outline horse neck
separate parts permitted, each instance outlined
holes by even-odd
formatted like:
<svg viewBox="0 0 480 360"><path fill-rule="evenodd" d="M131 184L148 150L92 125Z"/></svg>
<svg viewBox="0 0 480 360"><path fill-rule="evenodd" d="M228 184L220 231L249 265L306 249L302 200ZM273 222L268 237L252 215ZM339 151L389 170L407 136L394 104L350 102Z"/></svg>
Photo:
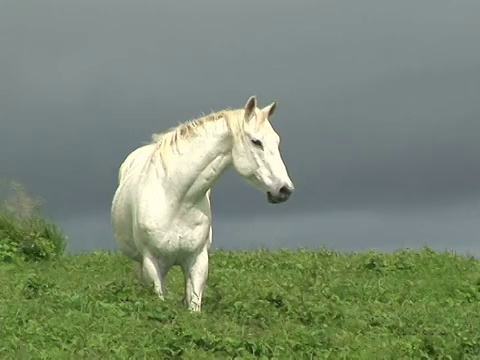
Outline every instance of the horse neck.
<svg viewBox="0 0 480 360"><path fill-rule="evenodd" d="M216 181L232 163L232 135L228 126L221 124L212 124L205 124L208 128L179 145L179 152L174 151L169 158L166 173L168 181L168 192L187 201L193 202L205 195L208 190L213 186Z"/></svg>

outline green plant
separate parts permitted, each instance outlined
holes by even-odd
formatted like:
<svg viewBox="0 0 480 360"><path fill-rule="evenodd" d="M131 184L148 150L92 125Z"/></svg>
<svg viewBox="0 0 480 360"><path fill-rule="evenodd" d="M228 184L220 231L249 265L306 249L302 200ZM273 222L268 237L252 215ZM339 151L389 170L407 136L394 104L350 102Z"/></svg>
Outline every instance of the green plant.
<svg viewBox="0 0 480 360"><path fill-rule="evenodd" d="M5 197L0 208L0 261L12 262L16 259L21 259L29 261L48 260L64 253L67 239L58 226L46 220L40 213L40 201L32 197L22 186L17 183L12 183L10 192L3 191Z"/></svg>

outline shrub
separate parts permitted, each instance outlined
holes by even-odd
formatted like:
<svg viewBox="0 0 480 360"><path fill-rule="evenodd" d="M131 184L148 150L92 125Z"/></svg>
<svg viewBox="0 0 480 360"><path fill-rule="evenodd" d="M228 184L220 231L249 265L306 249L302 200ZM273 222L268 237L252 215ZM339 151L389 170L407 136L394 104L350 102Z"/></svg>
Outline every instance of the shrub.
<svg viewBox="0 0 480 360"><path fill-rule="evenodd" d="M29 261L47 260L62 254L65 249L67 239L58 226L46 220L40 213L40 200L32 196L18 183L12 182L8 188L2 187L4 198L0 207L0 261L12 261L19 258Z"/></svg>

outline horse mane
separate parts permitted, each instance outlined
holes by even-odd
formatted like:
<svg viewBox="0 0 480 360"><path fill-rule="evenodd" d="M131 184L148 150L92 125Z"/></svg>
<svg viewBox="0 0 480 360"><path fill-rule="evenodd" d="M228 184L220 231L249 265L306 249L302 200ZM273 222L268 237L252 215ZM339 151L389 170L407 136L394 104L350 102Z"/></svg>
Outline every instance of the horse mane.
<svg viewBox="0 0 480 360"><path fill-rule="evenodd" d="M237 109L227 108L222 110L210 113L201 117L195 118L179 124L161 132L152 134L151 139L151 143L160 143L170 137L176 142L180 140L189 138L196 134L199 130L204 129L206 124L217 121L220 119L227 119L229 113L242 111L244 109Z"/></svg>
<svg viewBox="0 0 480 360"><path fill-rule="evenodd" d="M242 127L244 121L238 121L241 119L243 120L243 116L239 116L244 112L244 108L231 109L233 108L225 108L225 109L218 111L181 123L162 132L152 134L150 143L155 144L165 164L169 154L172 149L178 149L182 142L191 138L197 135L202 131L206 131L209 124L218 125L221 123L226 124L235 136Z"/></svg>

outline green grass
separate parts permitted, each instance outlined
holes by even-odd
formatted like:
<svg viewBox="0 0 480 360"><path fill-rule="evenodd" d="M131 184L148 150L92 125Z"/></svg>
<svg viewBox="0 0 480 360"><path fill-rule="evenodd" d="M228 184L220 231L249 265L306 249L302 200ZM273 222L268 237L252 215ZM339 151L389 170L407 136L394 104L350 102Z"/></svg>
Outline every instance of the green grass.
<svg viewBox="0 0 480 360"><path fill-rule="evenodd" d="M0 359L113 358L206 359L253 358L302 359L480 359L480 262L474 258L425 249L421 251L399 251L392 254L373 253L345 254L328 251L230 252L216 251L211 256L211 269L201 314L190 313L182 306L183 279L177 267L169 275L167 300L161 303L150 290L139 285L130 262L118 254L102 252L75 256L67 255L54 260L35 263L20 262L0 265Z"/></svg>

